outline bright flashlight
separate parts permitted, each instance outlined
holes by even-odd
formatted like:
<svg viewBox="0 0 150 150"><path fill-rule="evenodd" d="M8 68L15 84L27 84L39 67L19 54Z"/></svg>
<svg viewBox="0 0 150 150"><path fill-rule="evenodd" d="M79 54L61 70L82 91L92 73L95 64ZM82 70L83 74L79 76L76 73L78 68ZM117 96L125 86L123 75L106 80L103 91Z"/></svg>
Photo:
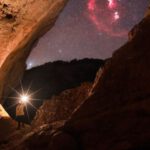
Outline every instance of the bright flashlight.
<svg viewBox="0 0 150 150"><path fill-rule="evenodd" d="M25 95L21 95L21 99L20 97L21 102L26 103L29 101L29 96Z"/></svg>

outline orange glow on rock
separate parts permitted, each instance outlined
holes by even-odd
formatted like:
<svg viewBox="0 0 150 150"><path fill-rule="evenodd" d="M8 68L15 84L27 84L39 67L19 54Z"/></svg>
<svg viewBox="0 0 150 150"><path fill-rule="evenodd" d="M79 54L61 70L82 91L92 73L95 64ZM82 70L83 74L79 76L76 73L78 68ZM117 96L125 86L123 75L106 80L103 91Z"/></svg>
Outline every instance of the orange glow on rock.
<svg viewBox="0 0 150 150"><path fill-rule="evenodd" d="M6 112L2 106L1 104L0 107L0 117L10 117L8 113Z"/></svg>

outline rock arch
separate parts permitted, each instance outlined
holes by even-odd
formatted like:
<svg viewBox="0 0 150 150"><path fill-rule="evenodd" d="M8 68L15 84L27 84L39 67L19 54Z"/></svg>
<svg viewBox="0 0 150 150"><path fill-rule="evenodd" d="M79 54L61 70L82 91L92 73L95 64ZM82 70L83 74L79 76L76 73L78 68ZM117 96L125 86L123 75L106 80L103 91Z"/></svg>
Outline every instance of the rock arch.
<svg viewBox="0 0 150 150"><path fill-rule="evenodd" d="M26 60L32 49L34 42L53 26L58 16L64 7L68 0L37 0L39 1L33 0L2 0L0 3L0 41L1 45L0 54L0 103L3 103L3 98L8 96L10 93L10 87L16 87L19 83L19 81L22 77L26 68Z"/></svg>

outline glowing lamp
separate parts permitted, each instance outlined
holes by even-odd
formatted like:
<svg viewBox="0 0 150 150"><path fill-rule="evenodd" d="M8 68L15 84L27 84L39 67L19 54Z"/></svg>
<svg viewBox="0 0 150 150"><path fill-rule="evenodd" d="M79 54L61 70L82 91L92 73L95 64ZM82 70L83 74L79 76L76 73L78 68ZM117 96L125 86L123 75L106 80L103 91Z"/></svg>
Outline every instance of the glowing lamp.
<svg viewBox="0 0 150 150"><path fill-rule="evenodd" d="M21 99L20 97L21 102L26 103L29 101L29 96L25 95L21 95Z"/></svg>

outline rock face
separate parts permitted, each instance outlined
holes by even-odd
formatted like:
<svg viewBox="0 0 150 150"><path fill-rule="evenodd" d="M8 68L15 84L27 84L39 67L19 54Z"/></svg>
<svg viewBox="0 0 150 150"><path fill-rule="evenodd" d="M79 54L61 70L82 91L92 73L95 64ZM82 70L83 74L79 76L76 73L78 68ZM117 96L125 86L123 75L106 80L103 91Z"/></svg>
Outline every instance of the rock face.
<svg viewBox="0 0 150 150"><path fill-rule="evenodd" d="M33 0L1 0L0 3L0 41L1 45L0 54L0 101L2 104L2 97L7 97L10 92L10 87L15 87L18 83L22 76L26 67L25 62L32 48L34 42L41 36L49 29L53 26L59 14L67 2L67 0L37 0L39 1Z"/></svg>
<svg viewBox="0 0 150 150"><path fill-rule="evenodd" d="M145 17L136 27L136 31L134 35L130 41L113 54L113 56L109 63L104 67L104 71L95 88L93 95L87 99L81 107L76 111L68 122L64 126L61 130L62 131L61 135L52 138L53 143L58 143L51 146L50 149L56 149L63 134L69 133L76 142L81 149L92 150L100 150L98 149L107 150L130 150L141 150L150 148L149 142L150 138L150 130L149 126L150 122L149 118L150 116L150 89L149 91L150 83L150 68L149 70L150 62L150 17Z"/></svg>
<svg viewBox="0 0 150 150"><path fill-rule="evenodd" d="M44 124L52 123L58 121L64 120L68 120L68 119L78 106L79 107L85 101L88 96L88 94L91 88L92 84L90 83L84 83L79 87L78 87L71 89L66 90L61 93L57 96L53 96L50 100L44 102L44 103L39 109L37 112L35 117L32 123L32 127L34 128L40 126L41 126Z"/></svg>

